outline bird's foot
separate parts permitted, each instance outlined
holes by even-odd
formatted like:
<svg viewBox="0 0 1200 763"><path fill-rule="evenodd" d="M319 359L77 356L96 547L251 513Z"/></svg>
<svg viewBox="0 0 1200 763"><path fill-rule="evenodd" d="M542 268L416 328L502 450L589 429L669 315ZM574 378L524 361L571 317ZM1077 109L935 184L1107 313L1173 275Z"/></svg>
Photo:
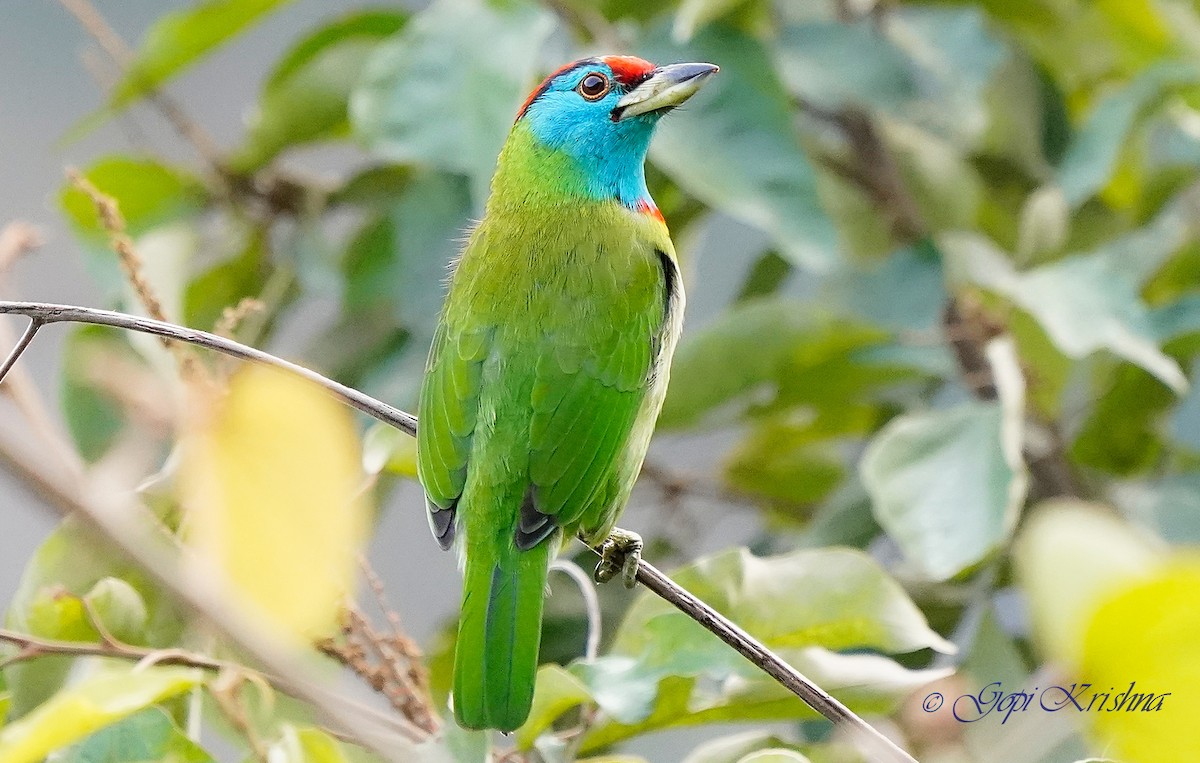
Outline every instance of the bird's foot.
<svg viewBox="0 0 1200 763"><path fill-rule="evenodd" d="M599 583L606 583L613 579L619 572L626 588L633 588L636 584L637 572L643 546L642 538L635 533L615 527L601 546L601 559L594 572L594 579Z"/></svg>

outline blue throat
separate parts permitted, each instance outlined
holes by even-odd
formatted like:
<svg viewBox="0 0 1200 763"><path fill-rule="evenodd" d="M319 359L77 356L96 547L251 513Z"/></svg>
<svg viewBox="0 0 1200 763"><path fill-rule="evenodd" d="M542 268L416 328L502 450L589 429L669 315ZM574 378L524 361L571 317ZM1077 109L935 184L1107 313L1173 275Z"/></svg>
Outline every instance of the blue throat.
<svg viewBox="0 0 1200 763"><path fill-rule="evenodd" d="M536 139L546 147L568 155L579 168L584 181L583 194L591 199L615 199L631 209L654 205L645 181L644 164L647 151L657 120L656 116L631 118L615 124L605 112L594 113L582 118L578 112L555 108L558 103L538 103L540 108L530 110L523 119Z"/></svg>

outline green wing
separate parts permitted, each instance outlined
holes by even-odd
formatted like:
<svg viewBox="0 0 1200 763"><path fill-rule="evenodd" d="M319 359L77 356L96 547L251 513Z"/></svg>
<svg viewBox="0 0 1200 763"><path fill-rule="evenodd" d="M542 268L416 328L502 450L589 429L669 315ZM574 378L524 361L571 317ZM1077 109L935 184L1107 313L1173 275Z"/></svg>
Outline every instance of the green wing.
<svg viewBox="0 0 1200 763"><path fill-rule="evenodd" d="M530 479L534 487L534 517L522 516L522 530L529 533L540 514L570 533L604 524L604 512L611 510L613 481L650 387L666 301L662 272L651 257L625 279L584 284L584 292L562 308L576 319L544 330L532 394L532 415L530 427Z"/></svg>
<svg viewBox="0 0 1200 763"><path fill-rule="evenodd" d="M442 548L450 548L454 533L454 513L465 484L468 458L476 421L483 363L488 353L491 331L485 327L472 331L453 330L445 319L438 325L432 345L420 394L417 459L419 478L426 492L431 527Z"/></svg>

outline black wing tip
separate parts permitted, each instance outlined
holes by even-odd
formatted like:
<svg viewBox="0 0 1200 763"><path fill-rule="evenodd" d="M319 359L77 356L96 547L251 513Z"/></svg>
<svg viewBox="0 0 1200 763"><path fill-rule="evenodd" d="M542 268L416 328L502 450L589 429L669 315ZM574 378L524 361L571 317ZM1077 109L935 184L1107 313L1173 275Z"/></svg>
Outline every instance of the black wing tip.
<svg viewBox="0 0 1200 763"><path fill-rule="evenodd" d="M455 537L455 529L456 503L446 508L440 508L426 496L427 515L431 531L440 548L447 551L452 547Z"/></svg>
<svg viewBox="0 0 1200 763"><path fill-rule="evenodd" d="M521 505L518 523L514 533L514 544L518 551L528 551L534 548L552 535L559 529L554 517L537 510L534 487L530 486Z"/></svg>

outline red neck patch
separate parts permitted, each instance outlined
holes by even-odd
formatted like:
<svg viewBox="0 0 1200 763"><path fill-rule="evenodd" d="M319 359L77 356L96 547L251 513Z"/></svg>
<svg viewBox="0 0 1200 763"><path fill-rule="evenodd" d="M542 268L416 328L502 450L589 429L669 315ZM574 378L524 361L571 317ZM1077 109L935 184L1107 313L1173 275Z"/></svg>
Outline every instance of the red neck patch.
<svg viewBox="0 0 1200 763"><path fill-rule="evenodd" d="M651 201L647 199L639 199L637 203L637 209L640 213L645 214L665 224L664 216L657 206Z"/></svg>

